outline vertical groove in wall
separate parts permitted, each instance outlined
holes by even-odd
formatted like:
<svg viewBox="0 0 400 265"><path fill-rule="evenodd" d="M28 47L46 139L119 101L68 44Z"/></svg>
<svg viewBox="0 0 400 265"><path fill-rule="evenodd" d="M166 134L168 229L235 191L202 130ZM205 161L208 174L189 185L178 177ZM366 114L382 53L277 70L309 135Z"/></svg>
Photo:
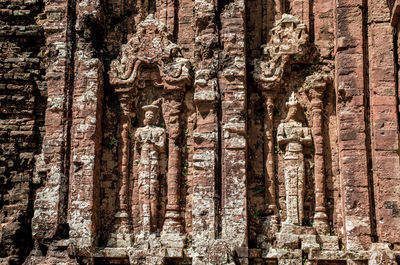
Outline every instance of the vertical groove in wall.
<svg viewBox="0 0 400 265"><path fill-rule="evenodd" d="M394 64L394 69L395 85L396 105L396 111L398 118L398 128L400 128L400 117L399 106L400 102L399 95L399 73L398 75L399 67L398 44L398 28L397 26L393 28L393 44Z"/></svg>
<svg viewBox="0 0 400 265"><path fill-rule="evenodd" d="M64 125L65 130L66 142L64 146L65 149L64 154L64 160L63 171L65 180L63 184L66 188L67 192L65 198L61 198L64 200L64 206L62 210L64 214L62 215L65 220L60 224L67 223L66 217L66 213L68 208L69 180L70 175L71 147L71 138L72 116L72 110L74 82L75 75L74 70L75 66L74 59L76 47L76 34L75 30L76 18L76 0L69 0L67 14L67 43L68 47L67 51L69 52L67 61L66 82L66 91L64 91L67 105L64 111L64 116L66 124Z"/></svg>
<svg viewBox="0 0 400 265"><path fill-rule="evenodd" d="M314 0L309 0L309 39L311 43L314 43L315 37L314 20Z"/></svg>
<svg viewBox="0 0 400 265"><path fill-rule="evenodd" d="M262 8L262 15L261 19L262 23L261 38L261 45L266 44L268 43L269 37L269 33L271 29L274 25L273 21L271 26L271 18L272 18L277 15L275 14L274 13L274 9L271 5L273 2L273 0L262 0L263 5Z"/></svg>
<svg viewBox="0 0 400 265"><path fill-rule="evenodd" d="M38 155L42 153L43 141L43 135L40 134L44 132L44 123L46 107L47 97L47 93L40 91L39 86L36 82L33 83L34 89L34 102L33 111L34 123L32 131L33 131L33 141L37 147L34 154ZM41 188L43 184L39 184L29 181L29 188L27 213L26 214L27 217L24 226L24 235L32 235L32 219L34 215L34 202L36 194L39 188ZM26 237L27 240L24 246L22 246L21 261L25 260L33 248L34 246L34 239L31 237ZM41 47L45 47L45 40L44 31L41 27L40 36L40 40L34 45L41 45L36 47L38 52L37 57L41 52ZM32 160L29 164L29 168L32 169L30 176L31 181L34 176L35 167L36 159L32 159ZM41 0L37 2L39 13L44 12L45 6L44 1ZM41 76L45 76L45 69L42 67L40 67ZM0 200L0 212L2 209L2 205L3 201Z"/></svg>
<svg viewBox="0 0 400 265"><path fill-rule="evenodd" d="M249 150L248 130L249 126L248 125L248 86L249 88L248 81L249 80L248 75L250 74L247 67L245 67L244 81L243 83L245 87L245 105L244 103L245 108L244 112L245 130L246 147L245 148L245 164L244 169L245 167L246 180L245 178L246 193L245 200L246 204L245 208L246 222L247 232L246 245L249 246L249 222L248 218L249 214L248 209L249 205L248 204L248 189L249 183L248 176L249 178L248 169L249 163L248 158L249 153L248 148ZM247 40L248 37L247 32L247 12L246 8L244 8L243 20L244 24L244 40ZM247 41L244 41L243 56L244 54L244 62L248 63L248 57L247 53L248 47ZM247 0L243 0L245 7L247 6Z"/></svg>
<svg viewBox="0 0 400 265"><path fill-rule="evenodd" d="M261 35L261 42L263 43L264 39L265 41L267 37L267 31L266 26L265 26L267 22L266 19L265 20L267 14L265 6L266 6L267 0L262 0L260 1L261 9L261 21L262 29L260 33ZM245 28L246 29L245 32L247 32L247 24ZM246 9L248 8L247 4L246 6L245 4ZM246 62L246 66L248 64L247 60ZM245 21L247 21L247 15ZM247 53L247 48L245 50ZM245 39L247 40L247 38ZM247 43L247 41L245 42Z"/></svg>
<svg viewBox="0 0 400 265"><path fill-rule="evenodd" d="M217 122L218 126L217 131L217 151L216 160L217 158L215 178L216 177L215 183L217 196L215 205L216 209L216 227L217 229L216 238L219 239L222 237L222 220L224 200L224 196L222 188L226 185L224 185L225 179L224 180L223 167L224 169L222 158L224 157L223 152L222 125L223 121L222 120L223 115L222 106L222 100L224 92L221 91L221 87L218 73L220 69L220 54L222 45L221 40L221 30L222 28L221 15L226 4L225 0L217 0L214 2L215 6L215 20L218 50L216 59L217 65L215 68L217 72L216 74L217 102L216 110L217 114Z"/></svg>
<svg viewBox="0 0 400 265"><path fill-rule="evenodd" d="M107 29L106 22L106 0L99 0L98 11L101 15L97 16L101 18L100 22L102 26L102 30L100 32L100 40L98 40L100 43L98 49L102 51L97 56L103 67L102 72L100 69L98 73L102 75L99 79L101 85L98 89L98 93L96 113L96 129L95 150L102 150L102 144L104 128L105 98L105 88L107 72L105 69L107 64L104 51L106 50L105 38ZM101 232L101 220L100 215L101 195L100 197L101 189L101 164L103 153L102 151L95 151L95 158L93 184L94 182L93 197L93 213L92 218L94 226L93 230L95 234L93 237L94 241L93 243L97 245L98 244ZM130 12L125 9L125 13ZM128 167L132 168L131 163Z"/></svg>
<svg viewBox="0 0 400 265"><path fill-rule="evenodd" d="M216 196L215 200L216 214L216 239L220 239L222 235L222 209L223 201L222 203L223 198L222 189L222 169L223 171L222 162L222 131L221 133L222 125L221 127L222 121L222 104L220 86L217 80L217 94L218 96L216 109L217 113L217 126L218 124L217 133L217 149L216 160L215 183L215 190Z"/></svg>
<svg viewBox="0 0 400 265"><path fill-rule="evenodd" d="M371 234L371 238L372 242L377 242L377 233L376 218L374 188L373 172L372 161L372 141L373 137L371 127L371 117L370 98L369 75L369 65L368 32L368 0L363 0L362 19L363 45L364 84L364 110L365 132L365 139L367 166L368 187L369 195L370 218Z"/></svg>
<svg viewBox="0 0 400 265"><path fill-rule="evenodd" d="M173 0L174 2L174 21L173 38L173 42L176 43L177 43L179 30L179 8L180 10L179 0Z"/></svg>
<svg viewBox="0 0 400 265"><path fill-rule="evenodd" d="M217 122L218 126L217 131L217 153L216 160L217 158L216 169L216 173L215 175L216 179L215 181L217 198L216 199L216 211L217 217L216 215L217 231L217 238L221 238L222 234L222 215L223 195L222 191L223 181L222 176L223 178L223 167L222 162L223 152L222 147L223 143L222 136L222 96L223 96L221 91L219 82L219 78L217 76L217 104L216 108L217 114ZM220 47L220 32L218 26L218 43ZM217 20L219 20L219 12L218 16ZM218 63L220 59L218 55Z"/></svg>

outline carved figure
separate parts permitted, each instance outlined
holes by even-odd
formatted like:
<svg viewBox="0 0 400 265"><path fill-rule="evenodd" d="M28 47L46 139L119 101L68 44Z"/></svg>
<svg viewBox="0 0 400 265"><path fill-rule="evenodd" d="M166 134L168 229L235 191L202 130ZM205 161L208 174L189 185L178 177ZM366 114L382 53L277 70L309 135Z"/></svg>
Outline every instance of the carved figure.
<svg viewBox="0 0 400 265"><path fill-rule="evenodd" d="M140 158L136 162L138 165L138 185L139 197L140 213L143 229L148 232L154 232L157 230L158 218L158 201L160 189L159 188L159 178L160 174L165 174L165 168L162 160L165 159L166 137L165 129L156 126L156 119L159 107L156 105L147 105L142 108L145 112L144 122L144 127L138 128L135 134L135 151Z"/></svg>
<svg viewBox="0 0 400 265"><path fill-rule="evenodd" d="M311 135L311 129L303 126L298 117L299 104L294 93L292 93L289 100L286 104L289 108L286 120L278 126L277 141L279 145L285 148L284 158L285 162L284 172L286 193L287 217L284 223L287 224L301 225L302 220L304 216L303 206L305 189L305 174L304 163L303 146L311 146L312 142Z"/></svg>

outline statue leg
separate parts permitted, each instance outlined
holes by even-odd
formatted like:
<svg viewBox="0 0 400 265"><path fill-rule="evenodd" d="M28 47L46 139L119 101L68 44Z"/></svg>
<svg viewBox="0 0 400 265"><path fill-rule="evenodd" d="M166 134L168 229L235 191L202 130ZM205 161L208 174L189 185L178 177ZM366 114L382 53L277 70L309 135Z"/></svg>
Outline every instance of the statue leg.
<svg viewBox="0 0 400 265"><path fill-rule="evenodd" d="M295 161L291 161L290 172L290 197L288 202L286 202L290 205L291 217L291 223L294 224L298 224L298 209L297 204L298 206L297 187L297 165Z"/></svg>
<svg viewBox="0 0 400 265"><path fill-rule="evenodd" d="M292 223L290 201L290 180L290 173L289 166L287 166L284 170L285 183L286 195L286 219L284 223L288 223L286 224Z"/></svg>
<svg viewBox="0 0 400 265"><path fill-rule="evenodd" d="M285 223L292 224L297 224L298 217L297 206L298 202L297 193L297 165L296 161L291 160L287 160L286 162L285 173L285 180L286 196L287 214L287 218L285 222Z"/></svg>
<svg viewBox="0 0 400 265"><path fill-rule="evenodd" d="M305 186L305 178L304 161L303 159L299 159L298 176L297 174L298 180L298 198L299 224L301 225L304 218L304 206Z"/></svg>
<svg viewBox="0 0 400 265"><path fill-rule="evenodd" d="M142 170L139 174L139 204L140 220L142 228L142 231L148 231L149 229L149 212L148 214L149 208L148 201L149 187L148 178L149 180L148 172L142 169Z"/></svg>
<svg viewBox="0 0 400 265"><path fill-rule="evenodd" d="M158 177L158 174L154 174L152 171L150 179L150 197L149 197L151 221L151 230L152 232L156 232L158 227L158 199L158 195L159 185L157 177Z"/></svg>

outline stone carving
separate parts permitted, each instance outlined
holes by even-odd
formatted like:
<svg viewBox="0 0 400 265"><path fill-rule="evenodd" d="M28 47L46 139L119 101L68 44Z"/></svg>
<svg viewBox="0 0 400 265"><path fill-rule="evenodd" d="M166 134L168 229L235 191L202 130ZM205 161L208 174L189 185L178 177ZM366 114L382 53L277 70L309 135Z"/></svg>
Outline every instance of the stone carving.
<svg viewBox="0 0 400 265"><path fill-rule="evenodd" d="M146 19L137 25L135 34L122 46L120 56L112 62L109 74L111 84L115 87L115 91L119 99L123 112L121 120L121 146L119 162L121 175L119 197L120 204L118 211L123 214L115 217L130 215L125 213L128 208L130 190L133 188L133 202L131 214L135 217L140 214L139 223L133 224L144 231L153 232L158 229L157 224L159 218L156 199L159 191L158 174L166 174L167 201L163 231L173 234L180 233L182 226L180 219L179 192L179 181L181 170L181 144L178 140L182 132L179 117L186 87L191 84L192 79L190 62L182 56L180 48L171 41L171 37L164 24L157 20L150 14ZM135 136L135 151L134 158L130 157L129 145L130 117L137 116L138 102L139 95L149 89L142 75L149 68L154 69L160 78L153 84L157 91L157 98L162 97L162 114L167 130L156 126L156 121L151 116L157 115L155 107L150 105L144 107L145 113L145 126L137 129ZM133 166L134 175L139 176L132 182L134 187L129 187L129 177L131 172L127 161L141 161ZM166 145L166 135L168 135L168 149ZM146 142L146 135L150 135L149 141ZM146 176L148 186L144 185ZM165 157L168 152L168 159L160 157ZM159 164L163 161L163 167ZM156 137L160 142L156 142Z"/></svg>
<svg viewBox="0 0 400 265"><path fill-rule="evenodd" d="M159 191L159 174L165 174L165 163L159 160L165 160L166 144L166 133L164 128L158 127L156 125L157 116L159 107L156 105L147 105L142 108L145 112L144 127L138 128L135 134L135 153L137 153L139 158L134 162L138 163L138 186L139 194L140 214L143 230L147 232L155 232L157 229L159 211L158 207Z"/></svg>
<svg viewBox="0 0 400 265"><path fill-rule="evenodd" d="M271 31L272 35L268 44L262 46L262 57L254 60L254 67L253 76L262 91L264 102L265 115L264 120L264 128L265 132L264 139L265 169L266 175L265 184L266 194L265 198L268 205L268 211L273 213L271 222L277 225L279 216L276 198L276 189L274 151L275 144L273 135L274 113L276 94L280 91L280 86L285 68L289 62L305 60L308 54L308 36L306 26L300 23L298 18L289 14L283 14L281 19L277 22L275 27Z"/></svg>
<svg viewBox="0 0 400 265"><path fill-rule="evenodd" d="M172 42L164 24L155 19L151 13L145 20L138 24L136 34L126 44L122 45L120 57L111 63L111 69L109 73L110 77L110 83L119 87L119 90L127 91L132 90L132 83L135 88L141 87L139 75L143 64L150 64L157 65L161 71L160 72L162 76L164 89L173 89L177 86L180 87L182 83L186 84L190 84L191 78L190 69L191 69L189 60L183 57L179 48L176 44Z"/></svg>
<svg viewBox="0 0 400 265"><path fill-rule="evenodd" d="M275 27L271 30L272 34L271 38L267 45L261 46L263 50L261 58L254 61L255 67L253 74L256 81L265 85L267 89L275 89L279 87L284 71L286 64L292 61L301 61L305 55L308 55L308 36L305 25L300 23L299 19L289 14L283 14L282 18L277 23Z"/></svg>
<svg viewBox="0 0 400 265"><path fill-rule="evenodd" d="M326 213L325 200L325 195L324 152L323 122L323 98L326 87L328 76L321 74L315 74L307 77L306 81L311 97L312 124L312 128L314 147L314 162L315 192L315 204L314 227L319 234L327 234L329 231L328 217Z"/></svg>
<svg viewBox="0 0 400 265"><path fill-rule="evenodd" d="M312 144L311 129L303 126L298 117L299 108L299 104L295 95L294 91L286 104L289 108L286 120L278 126L277 137L277 141L279 145L285 148L284 158L285 160L284 176L285 180L286 195L287 213L287 217L284 223L286 224L301 225L304 216L303 207L305 187L305 174L304 163L303 148Z"/></svg>

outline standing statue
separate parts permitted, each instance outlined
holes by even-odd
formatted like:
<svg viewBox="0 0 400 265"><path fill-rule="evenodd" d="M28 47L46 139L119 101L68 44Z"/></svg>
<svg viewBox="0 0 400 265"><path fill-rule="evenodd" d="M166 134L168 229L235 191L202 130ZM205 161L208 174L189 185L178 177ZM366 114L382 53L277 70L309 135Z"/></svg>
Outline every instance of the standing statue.
<svg viewBox="0 0 400 265"><path fill-rule="evenodd" d="M159 186L159 176L165 173L165 164L163 160L165 159L166 139L166 133L164 128L158 127L156 125L159 106L151 104L143 107L145 113L144 122L143 120L144 127L138 128L135 134L135 152L140 159L135 160L137 164L140 215L143 229L146 232L156 232L158 225L158 216L159 194L160 190Z"/></svg>
<svg viewBox="0 0 400 265"><path fill-rule="evenodd" d="M279 145L285 148L284 158L285 162L284 172L286 193L287 217L284 223L286 224L301 225L304 215L304 211L303 207L305 190L305 172L304 163L303 146L311 146L312 142L311 135L311 129L302 125L298 116L299 104L293 91L286 105L289 109L285 121L278 126L277 137L277 141Z"/></svg>

